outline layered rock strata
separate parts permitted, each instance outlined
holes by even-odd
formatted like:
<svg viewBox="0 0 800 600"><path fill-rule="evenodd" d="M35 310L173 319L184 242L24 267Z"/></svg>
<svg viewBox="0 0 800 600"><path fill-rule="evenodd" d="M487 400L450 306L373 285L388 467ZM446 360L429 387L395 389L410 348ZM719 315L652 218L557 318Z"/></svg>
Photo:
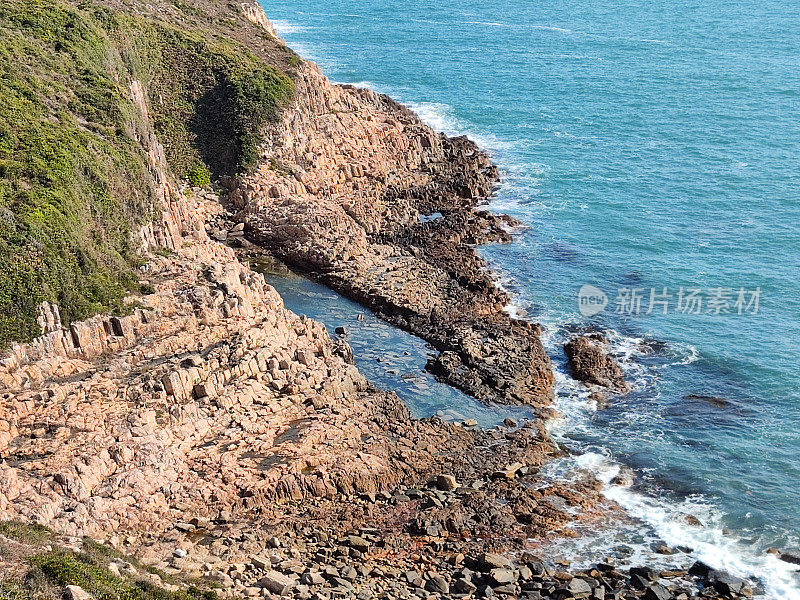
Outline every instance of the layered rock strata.
<svg viewBox="0 0 800 600"><path fill-rule="evenodd" d="M510 298L495 285L484 261L475 253L475 245L510 240L509 228L517 224L512 219L476 209L490 194L499 174L489 158L465 137L451 138L430 129L412 112L383 95L364 89L333 85L311 64L303 65L296 81L297 99L273 130L259 171L242 181L230 196L230 207L245 224L245 236L286 262L374 310L385 319L428 340L440 353L429 367L444 380L482 400L542 407L549 405L553 376L535 324L514 320L503 310Z"/></svg>

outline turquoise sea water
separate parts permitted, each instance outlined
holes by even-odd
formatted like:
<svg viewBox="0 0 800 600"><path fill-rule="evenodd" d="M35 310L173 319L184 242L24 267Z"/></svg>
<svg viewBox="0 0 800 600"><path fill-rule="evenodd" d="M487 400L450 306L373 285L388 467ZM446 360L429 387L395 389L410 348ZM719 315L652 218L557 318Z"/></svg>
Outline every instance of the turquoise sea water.
<svg viewBox="0 0 800 600"><path fill-rule="evenodd" d="M369 86L413 106L429 124L448 133L466 133L492 152L504 178L491 208L515 215L530 226L512 244L483 250L515 297L515 307L548 327L547 345L559 372L558 404L564 415L553 431L581 454L576 462L608 481L622 463L637 471L637 484L631 490L607 489L646 529L630 534L645 543L650 535L694 548L694 555L743 575L760 576L772 598L800 598L800 584L791 566L764 553L771 546L797 550L800 545L800 245L800 4L772 0L612 2L434 2L267 0L264 8L290 46L317 62L332 80ZM599 410L567 375L560 346L571 327L591 324L608 330L635 390ZM592 284L609 296L606 310L590 318L579 313L576 293L585 284ZM683 314L675 308L680 287L703 289L702 314ZM642 294L641 314L616 314L617 300L624 287ZM667 315L647 312L652 288L672 294ZM736 309L738 289L761 291L758 311ZM726 314L707 314L715 288L731 289ZM704 527L686 526L676 516L693 513ZM692 398L688 395L722 397L726 402Z"/></svg>

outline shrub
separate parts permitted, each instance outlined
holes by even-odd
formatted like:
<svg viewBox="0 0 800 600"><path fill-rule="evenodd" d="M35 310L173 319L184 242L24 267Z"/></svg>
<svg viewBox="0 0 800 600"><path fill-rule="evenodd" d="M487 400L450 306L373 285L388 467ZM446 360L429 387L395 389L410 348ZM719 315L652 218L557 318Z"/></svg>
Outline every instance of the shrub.
<svg viewBox="0 0 800 600"><path fill-rule="evenodd" d="M26 600L30 596L16 584L9 582L4 582L0 581L0 600Z"/></svg>
<svg viewBox="0 0 800 600"><path fill-rule="evenodd" d="M208 187L211 183L211 174L208 168L203 163L197 163L188 169L187 178L190 184L194 187L203 188Z"/></svg>

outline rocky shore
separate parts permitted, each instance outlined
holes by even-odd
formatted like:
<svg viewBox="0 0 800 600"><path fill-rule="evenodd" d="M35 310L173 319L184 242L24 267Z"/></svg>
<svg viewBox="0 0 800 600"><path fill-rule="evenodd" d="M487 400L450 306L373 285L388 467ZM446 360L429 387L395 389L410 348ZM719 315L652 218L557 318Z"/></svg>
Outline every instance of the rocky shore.
<svg viewBox="0 0 800 600"><path fill-rule="evenodd" d="M603 523L614 511L591 476L568 483L547 478L541 467L563 454L546 432L554 377L535 324L511 318L504 310L510 298L495 285L475 245L509 241L514 220L478 209L491 194L498 174L488 157L466 138L449 138L430 129L406 108L372 91L333 85L310 63L297 65L296 99L269 128L258 168L248 177L226 179L224 194L172 185L161 146L149 138L151 166L159 181L160 215L135 235L144 259L138 272L142 293L128 299L127 314L103 314L64 326L55 304L40 306L41 338L14 346L0 358L0 522L43 525L53 530L40 540L21 539L0 526L0 581L29 582L24 570L34 564L72 600L131 598L118 590L155 589L196 597L197 585L213 596L311 600L391 598L422 600L452 597L567 598L668 600L747 597L751 584L696 564L690 572L624 568L608 556L586 571L550 561L545 549L549 538L572 534L573 523ZM288 311L276 291L240 259L268 252L431 343L439 353L428 365L433 374L485 402L531 405L540 418L521 425L511 421L491 431L438 419L414 419L396 394L374 388L352 364L352 350L318 323ZM101 569L114 585L95 589L96 577L71 581L63 568L47 567L52 557ZM244 5L243 15L271 36L275 34L258 6ZM136 102L147 122L147 97L136 87Z"/></svg>
<svg viewBox="0 0 800 600"><path fill-rule="evenodd" d="M440 352L429 368L445 381L482 400L511 404L527 404L544 409L550 402L553 375L535 324L514 320L503 309L511 299L493 283L485 263L473 249L481 243L509 241L514 220L476 209L491 193L498 174L489 157L466 138L449 138L430 129L412 112L383 95L368 90L332 85L313 65L306 63L297 75L298 98L272 130L262 166L254 175L236 183L228 202L234 218L243 224L246 239L337 291L369 307L386 320L427 340Z"/></svg>

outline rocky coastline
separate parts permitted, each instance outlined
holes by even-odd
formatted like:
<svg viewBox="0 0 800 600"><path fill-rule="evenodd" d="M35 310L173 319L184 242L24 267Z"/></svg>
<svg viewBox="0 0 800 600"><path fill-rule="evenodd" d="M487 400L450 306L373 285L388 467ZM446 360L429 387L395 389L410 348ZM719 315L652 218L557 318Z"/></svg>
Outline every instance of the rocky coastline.
<svg viewBox="0 0 800 600"><path fill-rule="evenodd" d="M511 299L493 283L485 263L474 250L475 245L510 240L508 230L514 220L475 209L489 197L499 174L488 156L467 138L449 138L430 129L410 110L373 91L332 85L313 65L306 63L296 81L298 99L272 130L263 165L252 176L236 183L228 202L234 219L244 224L244 236L253 244L369 308L388 321L425 339L440 352L429 368L442 379L481 400L510 404L527 404L545 410L551 401L553 374L535 324L514 320L503 309Z"/></svg>
<svg viewBox="0 0 800 600"><path fill-rule="evenodd" d="M223 194L171 184L162 147L152 138L151 167L159 173L162 212L135 237L145 259L138 274L150 292L135 297L126 316L100 315L63 327L57 306L44 302L40 308L41 338L14 346L0 358L0 521L48 527L46 536L32 540L0 526L0 581L20 581L33 556L56 552L86 556L89 542L109 549L104 568L117 584L140 581L172 593L202 587L219 596L310 600L394 598L413 600L477 597L677 600L748 597L753 585L697 563L691 570L622 569L608 556L586 571L551 561L541 550L554 535L572 535L571 524L603 522L615 511L592 476L568 483L547 479L540 467L563 454L547 433L554 377L535 324L511 318L504 310L510 298L495 285L476 245L510 241L513 219L481 210L498 179L497 168L472 141L435 133L407 108L369 90L333 85L309 62L297 67L296 99L268 129L259 165L250 176L226 179ZM413 418L396 394L374 388L355 367L347 342L330 336L323 325L286 310L278 293L244 262L266 252L376 312L380 317L428 341L439 353L428 364L431 373L482 401L532 406L538 419L482 431L472 423ZM107 599L87 581L65 587L64 597ZM245 3L245 18L275 36L261 8ZM617 370L600 360L619 387ZM147 121L147 100L137 100Z"/></svg>

